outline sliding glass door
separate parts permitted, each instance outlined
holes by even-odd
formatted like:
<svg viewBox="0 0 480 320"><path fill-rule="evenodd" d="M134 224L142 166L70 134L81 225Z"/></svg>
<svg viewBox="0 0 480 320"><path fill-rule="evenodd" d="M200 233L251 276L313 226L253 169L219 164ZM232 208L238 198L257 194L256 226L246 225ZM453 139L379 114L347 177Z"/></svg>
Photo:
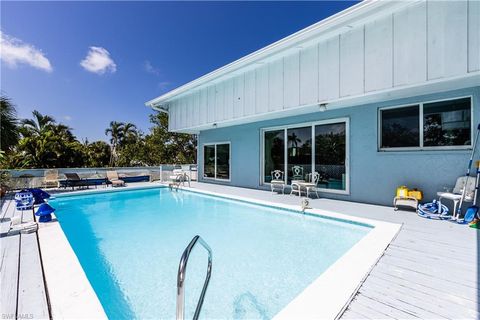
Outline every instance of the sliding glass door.
<svg viewBox="0 0 480 320"><path fill-rule="evenodd" d="M278 169L284 173L286 183L290 184L292 180L307 180L308 174L314 171L320 174L319 188L342 191L347 191L347 153L348 149L347 142L348 119L338 119L326 121L263 130L263 183L269 183L271 179L271 172Z"/></svg>
<svg viewBox="0 0 480 320"><path fill-rule="evenodd" d="M288 184L293 180L301 180L305 179L306 174L311 173L312 157L312 131L311 126L305 127L287 129L288 148L287 167L288 171L286 175Z"/></svg>
<svg viewBox="0 0 480 320"><path fill-rule="evenodd" d="M345 121L340 123L336 123L319 125L315 125L315 171L320 174L319 184L319 188L342 190L345 190L346 186L346 125Z"/></svg>
<svg viewBox="0 0 480 320"><path fill-rule="evenodd" d="M273 130L265 132L264 139L264 182L269 183L272 179L271 173L275 170L279 170L284 171L285 153L285 130Z"/></svg>
<svg viewBox="0 0 480 320"><path fill-rule="evenodd" d="M230 180L230 143L215 143L213 144L207 144L203 146L204 165L203 170L204 170L203 174L205 179L226 180Z"/></svg>

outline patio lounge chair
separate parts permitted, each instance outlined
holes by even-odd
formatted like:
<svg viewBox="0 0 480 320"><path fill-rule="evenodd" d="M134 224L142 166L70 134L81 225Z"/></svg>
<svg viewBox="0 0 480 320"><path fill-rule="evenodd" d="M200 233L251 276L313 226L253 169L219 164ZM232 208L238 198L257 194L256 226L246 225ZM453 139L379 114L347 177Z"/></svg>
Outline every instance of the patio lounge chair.
<svg viewBox="0 0 480 320"><path fill-rule="evenodd" d="M44 179L42 183L42 187L48 188L49 187L59 188L59 179L58 170L56 169L50 169L45 171L45 175Z"/></svg>
<svg viewBox="0 0 480 320"><path fill-rule="evenodd" d="M466 190L465 195L464 202L473 202L474 200L475 189L476 179L475 177L468 177L467 181L465 175L457 179L455 186L451 192L437 192L437 196L439 196L439 205L441 206L442 199L447 199L453 201L454 205L453 211L452 218L459 218L454 215L456 215L459 203L462 197L462 193L466 184Z"/></svg>
<svg viewBox="0 0 480 320"><path fill-rule="evenodd" d="M88 183L87 179L81 179L77 173L64 173L66 179L64 183L64 186L67 187L72 187L72 190L74 190L74 187L87 186L88 188Z"/></svg>
<svg viewBox="0 0 480 320"><path fill-rule="evenodd" d="M271 190L273 194L276 189L281 189L283 195L285 187L284 172L280 170L275 170L271 172L271 175L272 179L270 183L271 185Z"/></svg>
<svg viewBox="0 0 480 320"><path fill-rule="evenodd" d="M107 171L106 173L108 181L112 184L112 187L116 187L125 186L125 182L119 178L119 176L117 172L115 171Z"/></svg>

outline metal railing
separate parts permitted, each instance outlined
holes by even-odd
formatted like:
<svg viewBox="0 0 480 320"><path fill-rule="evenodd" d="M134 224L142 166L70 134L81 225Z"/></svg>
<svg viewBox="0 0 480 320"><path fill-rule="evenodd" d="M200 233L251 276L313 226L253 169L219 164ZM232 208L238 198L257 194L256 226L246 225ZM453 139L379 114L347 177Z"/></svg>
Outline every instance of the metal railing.
<svg viewBox="0 0 480 320"><path fill-rule="evenodd" d="M185 311L185 282L186 270L189 257L191 252L197 243L199 243L205 248L208 253L208 260L207 273L205 281L195 311L193 319L196 320L199 318L200 313L203 303L206 292L210 279L212 267L212 253L211 249L207 243L197 234L191 241L184 251L180 260L178 272L177 277L177 288L176 311L176 320L183 320Z"/></svg>

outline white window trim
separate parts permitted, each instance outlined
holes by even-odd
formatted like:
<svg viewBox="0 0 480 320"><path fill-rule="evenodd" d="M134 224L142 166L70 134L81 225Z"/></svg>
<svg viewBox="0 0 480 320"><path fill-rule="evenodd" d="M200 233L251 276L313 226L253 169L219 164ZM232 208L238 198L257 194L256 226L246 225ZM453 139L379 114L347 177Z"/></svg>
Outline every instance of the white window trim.
<svg viewBox="0 0 480 320"><path fill-rule="evenodd" d="M473 95L469 95L465 96L460 96L442 99L417 102L407 104L384 107L378 109L377 118L378 122L377 137L377 150L380 152L415 151L449 150L468 150L472 148L475 127L474 124L473 99ZM466 98L470 98L471 124L470 133L470 145L454 146L423 146L424 142L423 140L424 136L423 127L424 104L456 100ZM419 142L420 146L416 147L382 147L382 116L381 112L384 110L397 109L408 107L412 107L417 105L419 108Z"/></svg>
<svg viewBox="0 0 480 320"><path fill-rule="evenodd" d="M206 180L218 181L229 182L231 181L231 161L232 157L231 152L231 142L229 141L220 141L222 142L205 143L202 145L203 167L203 179ZM226 145L224 144L228 144L229 148L229 179L227 179L217 178L217 145ZM206 177L204 176L205 172L205 149L204 151L205 146L214 146L215 156L214 155L215 160L214 167L215 177Z"/></svg>
<svg viewBox="0 0 480 320"><path fill-rule="evenodd" d="M270 183L264 181L265 173L264 163L265 145L264 140L265 132L277 130L284 130L284 140L287 141L287 129L306 127L312 126L312 168L315 168L315 138L314 131L316 125L321 125L337 123L345 123L345 175L346 173L345 182L345 190L321 188L317 188L318 191L328 193L346 195L350 195L350 156L349 158L350 150L350 121L349 117L328 119L319 121L298 123L286 125L262 128L260 131L260 142L261 146L260 159L260 185L270 185ZM284 165L287 164L288 148L284 147ZM286 171L284 177L285 183L287 184L288 175Z"/></svg>

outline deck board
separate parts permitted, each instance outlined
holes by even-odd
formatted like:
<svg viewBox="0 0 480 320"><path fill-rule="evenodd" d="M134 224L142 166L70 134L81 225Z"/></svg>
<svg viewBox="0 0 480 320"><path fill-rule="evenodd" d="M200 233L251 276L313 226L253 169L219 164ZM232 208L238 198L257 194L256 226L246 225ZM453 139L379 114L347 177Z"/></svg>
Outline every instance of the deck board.
<svg viewBox="0 0 480 320"><path fill-rule="evenodd" d="M48 308L47 295L44 280L36 232L28 234L21 234L7 235L0 238L1 255L0 268L1 277L0 292L0 313L6 317L36 319L47 319L51 317ZM10 225L10 219L14 216L20 216L23 222L35 221L32 210L24 211L16 211L13 199L3 200L2 206L0 227L2 233L7 232Z"/></svg>

